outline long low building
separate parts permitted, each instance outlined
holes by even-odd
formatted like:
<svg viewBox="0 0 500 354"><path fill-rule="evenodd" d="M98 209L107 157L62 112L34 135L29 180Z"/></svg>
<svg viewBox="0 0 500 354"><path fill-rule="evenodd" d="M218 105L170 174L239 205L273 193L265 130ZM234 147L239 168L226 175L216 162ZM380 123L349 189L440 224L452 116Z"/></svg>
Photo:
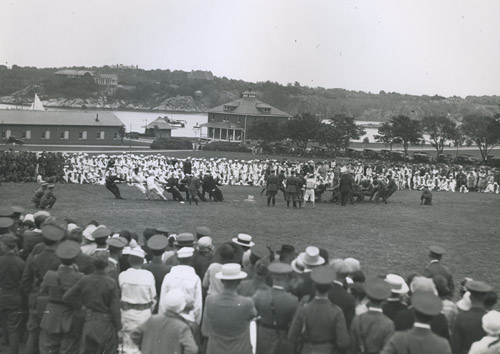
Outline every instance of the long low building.
<svg viewBox="0 0 500 354"><path fill-rule="evenodd" d="M19 110L0 110L0 128L2 141L8 140L10 136L23 140L23 144L72 145L120 145L121 141L120 134L123 124L120 120L114 113L108 112L52 111Z"/></svg>

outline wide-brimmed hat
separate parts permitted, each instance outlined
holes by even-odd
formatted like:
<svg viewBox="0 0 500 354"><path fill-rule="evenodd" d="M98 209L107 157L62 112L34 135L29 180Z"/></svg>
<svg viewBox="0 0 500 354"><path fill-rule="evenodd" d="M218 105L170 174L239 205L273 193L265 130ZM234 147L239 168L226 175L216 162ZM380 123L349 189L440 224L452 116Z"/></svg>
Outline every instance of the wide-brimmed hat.
<svg viewBox="0 0 500 354"><path fill-rule="evenodd" d="M175 243L176 247L180 248L185 247L193 247L194 245L194 235L191 233L179 233L181 234L177 235L176 241Z"/></svg>
<svg viewBox="0 0 500 354"><path fill-rule="evenodd" d="M482 326L485 332L490 335L494 336L498 336L500 333L500 312L494 310L489 312L482 317Z"/></svg>
<svg viewBox="0 0 500 354"><path fill-rule="evenodd" d="M241 270L241 265L236 263L223 264L220 272L216 273L216 278L222 280L238 280L243 279L247 277L247 273L242 271Z"/></svg>
<svg viewBox="0 0 500 354"><path fill-rule="evenodd" d="M186 306L186 297L184 293L181 289L172 289L164 295L164 299L165 309L166 311L170 311L175 313L179 313L183 311Z"/></svg>
<svg viewBox="0 0 500 354"><path fill-rule="evenodd" d="M385 282L389 284L391 288L391 292L393 293L400 294L404 294L408 292L409 288L405 281L401 276L394 274L388 274L385 278Z"/></svg>
<svg viewBox="0 0 500 354"><path fill-rule="evenodd" d="M302 261L304 265L311 266L317 266L322 265L326 262L324 258L320 256L320 252L318 248L314 246L308 246L305 251L304 253L301 253Z"/></svg>
<svg viewBox="0 0 500 354"><path fill-rule="evenodd" d="M249 248L253 247L255 244L256 243L252 242L252 236L251 236L247 234L240 233L237 237L232 239L232 243L233 242L241 246Z"/></svg>
<svg viewBox="0 0 500 354"><path fill-rule="evenodd" d="M296 273L300 274L304 273L305 268L303 262L302 263L302 259L301 255L304 253L301 253L292 261L290 265L291 265L293 271Z"/></svg>

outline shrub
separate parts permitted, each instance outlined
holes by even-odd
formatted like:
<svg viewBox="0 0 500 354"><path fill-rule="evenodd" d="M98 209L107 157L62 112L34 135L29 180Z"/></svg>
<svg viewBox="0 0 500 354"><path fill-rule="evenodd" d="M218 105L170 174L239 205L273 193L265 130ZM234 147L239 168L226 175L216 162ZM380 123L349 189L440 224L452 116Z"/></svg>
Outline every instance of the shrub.
<svg viewBox="0 0 500 354"><path fill-rule="evenodd" d="M248 147L238 144L240 143L228 142L211 142L211 143L204 145L203 148L204 151L215 151L236 152L251 152L251 151Z"/></svg>
<svg viewBox="0 0 500 354"><path fill-rule="evenodd" d="M153 141L150 146L151 149L155 149L178 150L191 150L193 147L191 140L187 139L182 139L162 138L158 138Z"/></svg>

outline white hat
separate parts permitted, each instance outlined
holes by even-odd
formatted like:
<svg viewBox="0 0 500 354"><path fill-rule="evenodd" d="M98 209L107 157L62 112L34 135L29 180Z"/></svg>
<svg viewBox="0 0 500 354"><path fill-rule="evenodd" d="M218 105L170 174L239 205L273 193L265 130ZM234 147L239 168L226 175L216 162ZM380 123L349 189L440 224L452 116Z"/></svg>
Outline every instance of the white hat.
<svg viewBox="0 0 500 354"><path fill-rule="evenodd" d="M304 265L311 266L317 266L321 265L325 263L325 259L319 255L319 250L317 247L313 246L308 246L303 254L302 252L301 255L301 259Z"/></svg>
<svg viewBox="0 0 500 354"><path fill-rule="evenodd" d="M165 305L165 310L170 311L175 313L179 313L183 311L186 305L186 296L184 292L180 289L172 289L164 295L162 300Z"/></svg>
<svg viewBox="0 0 500 354"><path fill-rule="evenodd" d="M208 236L203 236L198 240L197 247L199 250L202 249L209 249L213 247L213 245L212 238Z"/></svg>
<svg viewBox="0 0 500 354"><path fill-rule="evenodd" d="M494 336L498 336L500 333L500 312L494 310L489 312L482 317L482 326L485 332L490 335Z"/></svg>
<svg viewBox="0 0 500 354"><path fill-rule="evenodd" d="M408 292L409 288L405 281L401 276L394 274L388 274L385 278L386 283L388 283L391 287L391 292L393 293L400 294L404 294Z"/></svg>
<svg viewBox="0 0 500 354"><path fill-rule="evenodd" d="M347 167L343 166L345 167L342 167L340 172L342 173L346 173L347 171Z"/></svg>
<svg viewBox="0 0 500 354"><path fill-rule="evenodd" d="M23 219L23 222L28 221L30 221L34 223L34 218L33 214L26 214Z"/></svg>
<svg viewBox="0 0 500 354"><path fill-rule="evenodd" d="M144 259L145 257L145 252L140 246L136 246L138 247L130 248L127 253L127 254L133 256L138 257Z"/></svg>
<svg viewBox="0 0 500 354"><path fill-rule="evenodd" d="M239 245L250 248L251 246L252 248L255 244L256 243L252 242L252 236L245 234L239 233L241 234L238 234L237 238L233 238L232 241L233 242Z"/></svg>
<svg viewBox="0 0 500 354"><path fill-rule="evenodd" d="M304 265L302 262L302 256L304 252L302 252L298 257L293 260L292 261L290 265L291 265L292 269L295 273L301 274L304 273Z"/></svg>
<svg viewBox="0 0 500 354"><path fill-rule="evenodd" d="M98 228L94 225L93 224L89 224L85 229L82 234L84 238L90 241L95 241L95 239L92 235L92 233Z"/></svg>
<svg viewBox="0 0 500 354"><path fill-rule="evenodd" d="M79 228L79 226L73 223L69 223L67 226L68 233L69 232L70 232L74 230Z"/></svg>
<svg viewBox="0 0 500 354"><path fill-rule="evenodd" d="M236 263L229 263L222 265L221 271L217 273L215 275L217 279L226 280L236 280L243 279L247 277L247 273L241 271L241 265Z"/></svg>
<svg viewBox="0 0 500 354"><path fill-rule="evenodd" d="M361 266L359 260L352 258L347 258L345 259L344 260L345 266L347 267L348 273L353 273L353 272L361 270Z"/></svg>
<svg viewBox="0 0 500 354"><path fill-rule="evenodd" d="M188 258L193 256L194 252L194 248L192 247L183 247L177 251L177 258Z"/></svg>

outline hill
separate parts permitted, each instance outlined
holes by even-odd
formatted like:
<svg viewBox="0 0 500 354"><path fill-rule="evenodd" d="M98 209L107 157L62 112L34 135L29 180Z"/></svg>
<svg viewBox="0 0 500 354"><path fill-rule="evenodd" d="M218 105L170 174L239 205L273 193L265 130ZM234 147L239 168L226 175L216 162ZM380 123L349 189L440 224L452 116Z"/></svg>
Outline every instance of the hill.
<svg viewBox="0 0 500 354"><path fill-rule="evenodd" d="M402 114L418 118L428 115L450 115L459 120L470 113L479 113L490 115L500 110L500 96L471 96L465 97L419 96L389 92L369 93L336 88L306 87L298 83L283 85L268 81L255 83L214 76L211 72L199 71L144 70L137 68L94 67L48 68L20 67L15 65L10 69L5 66L0 66L0 103L27 105L31 103L34 93L38 94L46 106L57 107L87 108L123 110L167 110L191 112L201 112L238 98L243 91L250 89L257 92L261 100L293 115L306 112L311 112L324 118L339 113L343 113L364 121L384 121L395 115ZM118 76L118 86L113 91L87 80L56 77L55 72L63 69L90 70L99 74L113 74Z"/></svg>

